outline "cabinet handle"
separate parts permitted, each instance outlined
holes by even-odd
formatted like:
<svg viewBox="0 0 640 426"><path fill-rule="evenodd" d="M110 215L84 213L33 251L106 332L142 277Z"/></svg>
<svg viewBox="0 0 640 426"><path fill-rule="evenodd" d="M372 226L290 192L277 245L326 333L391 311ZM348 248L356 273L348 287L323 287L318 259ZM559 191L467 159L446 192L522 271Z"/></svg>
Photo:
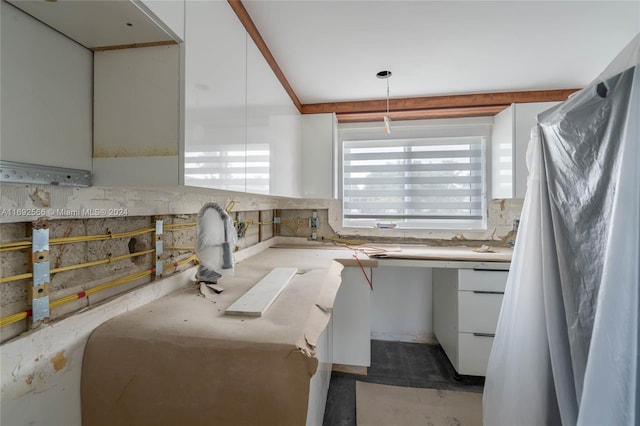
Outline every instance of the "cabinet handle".
<svg viewBox="0 0 640 426"><path fill-rule="evenodd" d="M504 293L505 292L493 291L482 291L474 290L473 293L478 294L498 294L503 295Z"/></svg>
<svg viewBox="0 0 640 426"><path fill-rule="evenodd" d="M473 335L476 337L495 337L495 334L489 333L478 333L474 332Z"/></svg>
<svg viewBox="0 0 640 426"><path fill-rule="evenodd" d="M495 269L483 267L475 267L474 266L473 271L484 272L484 271L488 272L509 272L509 268L505 269Z"/></svg>

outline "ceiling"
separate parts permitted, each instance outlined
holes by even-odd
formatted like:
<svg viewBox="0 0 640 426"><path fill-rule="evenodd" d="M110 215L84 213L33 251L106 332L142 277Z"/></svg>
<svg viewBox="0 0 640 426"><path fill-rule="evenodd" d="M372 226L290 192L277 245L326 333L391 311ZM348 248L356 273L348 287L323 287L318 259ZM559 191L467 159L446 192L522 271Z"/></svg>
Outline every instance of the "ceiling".
<svg viewBox="0 0 640 426"><path fill-rule="evenodd" d="M379 99L386 97L386 81L376 78L377 71L391 70L393 74L389 81L391 98L415 97L510 91L558 89L583 87L598 76L617 54L640 30L640 1L499 1L303 0L287 1L243 0L243 4L302 104Z"/></svg>

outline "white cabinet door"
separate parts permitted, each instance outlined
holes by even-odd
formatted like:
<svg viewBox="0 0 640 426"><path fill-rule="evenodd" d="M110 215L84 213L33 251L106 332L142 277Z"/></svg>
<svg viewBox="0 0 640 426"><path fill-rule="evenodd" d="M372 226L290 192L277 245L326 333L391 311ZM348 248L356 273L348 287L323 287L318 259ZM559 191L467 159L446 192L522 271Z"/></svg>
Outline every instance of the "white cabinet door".
<svg viewBox="0 0 640 426"><path fill-rule="evenodd" d="M514 108L511 106L494 116L491 138L491 166L492 172L491 177L492 183L491 198L498 199L513 198L514 179L513 170L513 155L514 151L513 146L514 130Z"/></svg>
<svg viewBox="0 0 640 426"><path fill-rule="evenodd" d="M484 376L499 314L503 297L499 292L504 292L508 271L479 271L468 269L433 269L434 331L435 335L458 374Z"/></svg>
<svg viewBox="0 0 640 426"><path fill-rule="evenodd" d="M459 332L472 333L476 333L495 334L498 318L500 311L503 298L503 294L480 293L469 291L458 291L458 298L459 320Z"/></svg>
<svg viewBox="0 0 640 426"><path fill-rule="evenodd" d="M318 367L310 382L309 389L309 396L306 425L311 426L321 425L323 421L331 375L333 359L332 344L333 344L332 325L332 319L330 318L329 322L317 341L316 348L316 356L318 360Z"/></svg>
<svg viewBox="0 0 640 426"><path fill-rule="evenodd" d="M342 283L336 296L332 313L333 335L333 363L351 366L360 366L369 367L371 359L370 338L370 288L359 268L345 267L342 271Z"/></svg>
<svg viewBox="0 0 640 426"><path fill-rule="evenodd" d="M433 311L434 335L444 350L452 364L457 369L458 367L459 350L458 335L458 269L444 269L434 268L433 273Z"/></svg>
<svg viewBox="0 0 640 426"><path fill-rule="evenodd" d="M271 165L272 169L271 178L272 182L270 191L270 195L293 197L298 198L301 194L301 181L300 177L301 173L301 115L287 96L285 100L289 102L288 106L285 104L278 114L272 116L271 121L275 124L277 140L272 149Z"/></svg>
<svg viewBox="0 0 640 426"><path fill-rule="evenodd" d="M485 376L489 357L494 338L487 335L481 335L470 333L459 333L459 366L457 370L459 374L468 375Z"/></svg>
<svg viewBox="0 0 640 426"><path fill-rule="evenodd" d="M476 270L472 269L460 269L458 272L459 279L458 290L477 291L481 291L504 292L508 275L508 271L494 270L484 270L480 269Z"/></svg>
<svg viewBox="0 0 640 426"><path fill-rule="evenodd" d="M513 104L509 107L495 116L491 135L492 181L491 197L495 199L508 198L524 198L526 191L526 183L528 172L526 164L526 152L530 139L531 129L536 125L538 114L558 104L560 102L536 102L534 103Z"/></svg>
<svg viewBox="0 0 640 426"><path fill-rule="evenodd" d="M246 31L227 2L211 1L187 1L185 8L185 80L184 84L185 102L185 138L184 183L188 185L236 191L246 191L245 157L246 153L246 65L247 38Z"/></svg>
<svg viewBox="0 0 640 426"><path fill-rule="evenodd" d="M538 102L536 103L514 104L515 109L514 118L514 150L513 157L514 161L513 165L514 169L514 198L524 198L526 190L528 171L526 163L526 152L530 140L531 130L537 123L537 115L542 112L558 104L558 102Z"/></svg>
<svg viewBox="0 0 640 426"><path fill-rule="evenodd" d="M322 114L306 114L302 116L302 197L307 198L334 198L336 193L335 189L336 181L336 166L337 120L335 113L326 113Z"/></svg>
<svg viewBox="0 0 640 426"><path fill-rule="evenodd" d="M273 150L277 142L276 126L272 119L277 109L278 96L276 79L254 42L248 36L247 41L247 143L246 169L247 179L246 192L267 194L271 192L273 168L272 158L275 157Z"/></svg>
<svg viewBox="0 0 640 426"><path fill-rule="evenodd" d="M187 1L185 33L185 184L236 191L295 197L300 196L300 163L301 129L300 114L262 55L227 2L211 2Z"/></svg>
<svg viewBox="0 0 640 426"><path fill-rule="evenodd" d="M247 135L246 157L247 192L294 197L299 197L300 191L301 120L300 114L252 39L248 37L247 44Z"/></svg>

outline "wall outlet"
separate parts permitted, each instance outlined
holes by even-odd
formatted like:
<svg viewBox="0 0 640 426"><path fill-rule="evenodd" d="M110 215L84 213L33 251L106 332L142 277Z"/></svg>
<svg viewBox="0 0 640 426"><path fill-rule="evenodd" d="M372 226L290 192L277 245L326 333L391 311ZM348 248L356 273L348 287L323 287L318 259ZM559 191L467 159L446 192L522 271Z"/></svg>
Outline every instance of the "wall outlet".
<svg viewBox="0 0 640 426"><path fill-rule="evenodd" d="M312 228L318 228L319 226L319 219L317 211L313 211L312 213L312 217L309 220L309 227Z"/></svg>

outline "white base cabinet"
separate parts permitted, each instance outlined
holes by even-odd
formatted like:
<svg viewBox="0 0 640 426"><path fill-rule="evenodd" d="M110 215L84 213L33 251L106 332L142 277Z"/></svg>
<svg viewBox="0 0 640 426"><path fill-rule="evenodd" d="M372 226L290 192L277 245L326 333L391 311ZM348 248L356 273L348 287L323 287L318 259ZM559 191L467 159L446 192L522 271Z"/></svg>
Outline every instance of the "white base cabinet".
<svg viewBox="0 0 640 426"><path fill-rule="evenodd" d="M435 335L457 372L464 375L486 376L486 369L504 293L508 271L460 269L442 269L434 268L433 273L434 328Z"/></svg>
<svg viewBox="0 0 640 426"><path fill-rule="evenodd" d="M307 414L306 425L311 426L321 425L323 421L327 398L331 375L333 358L333 321L331 317L329 323L317 341L316 350L316 356L319 362L317 371L312 377L310 382L308 408Z"/></svg>
<svg viewBox="0 0 640 426"><path fill-rule="evenodd" d="M342 270L342 282L335 299L332 315L333 339L333 364L369 367L371 362L370 331L371 290L359 268L347 267Z"/></svg>

